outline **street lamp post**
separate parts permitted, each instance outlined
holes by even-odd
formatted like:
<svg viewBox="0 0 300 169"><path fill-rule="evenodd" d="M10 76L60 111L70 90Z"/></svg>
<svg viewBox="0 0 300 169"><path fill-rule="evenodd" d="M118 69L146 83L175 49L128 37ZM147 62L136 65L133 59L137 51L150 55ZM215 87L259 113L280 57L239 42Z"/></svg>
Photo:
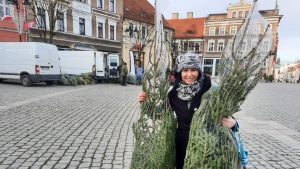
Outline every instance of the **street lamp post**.
<svg viewBox="0 0 300 169"><path fill-rule="evenodd" d="M18 18L19 21L20 17L19 19L20 15L19 17L20 7L19 0L7 0L8 4L13 5L15 5L17 10ZM29 1L30 0L24 0L23 5L27 6L25 5L31 5ZM22 42L22 39L21 34L19 34L20 42ZM20 30L20 26L19 24L19 28ZM25 12L26 14L26 11Z"/></svg>

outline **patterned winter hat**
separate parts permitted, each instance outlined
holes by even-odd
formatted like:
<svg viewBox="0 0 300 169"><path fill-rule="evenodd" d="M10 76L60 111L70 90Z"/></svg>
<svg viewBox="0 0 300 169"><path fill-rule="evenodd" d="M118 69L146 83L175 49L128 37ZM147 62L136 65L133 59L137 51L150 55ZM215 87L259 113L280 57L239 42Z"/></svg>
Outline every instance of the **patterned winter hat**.
<svg viewBox="0 0 300 169"><path fill-rule="evenodd" d="M178 56L176 60L176 72L180 73L183 69L188 68L194 68L200 71L200 72L202 71L201 68L201 63L200 59L195 53L189 52L184 55Z"/></svg>

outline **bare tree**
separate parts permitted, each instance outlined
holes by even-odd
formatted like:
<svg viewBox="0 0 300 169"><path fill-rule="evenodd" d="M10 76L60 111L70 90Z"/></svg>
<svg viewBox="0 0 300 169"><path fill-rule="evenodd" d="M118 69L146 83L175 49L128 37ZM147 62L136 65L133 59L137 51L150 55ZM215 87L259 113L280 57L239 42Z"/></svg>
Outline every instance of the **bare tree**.
<svg viewBox="0 0 300 169"><path fill-rule="evenodd" d="M58 18L64 15L64 13L68 12L71 1L59 0L30 0L32 5L28 6L28 7L32 16L36 21L37 22L37 26L40 38L46 43L52 44L54 36L55 36L57 32L56 29L56 25Z"/></svg>
<svg viewBox="0 0 300 169"><path fill-rule="evenodd" d="M129 35L130 41L132 45L132 48L136 50L138 55L139 60L141 60L145 47L149 46L149 45L153 40L154 36L153 38L154 29L153 25L146 25L137 24L134 29L133 26L130 26L129 29Z"/></svg>

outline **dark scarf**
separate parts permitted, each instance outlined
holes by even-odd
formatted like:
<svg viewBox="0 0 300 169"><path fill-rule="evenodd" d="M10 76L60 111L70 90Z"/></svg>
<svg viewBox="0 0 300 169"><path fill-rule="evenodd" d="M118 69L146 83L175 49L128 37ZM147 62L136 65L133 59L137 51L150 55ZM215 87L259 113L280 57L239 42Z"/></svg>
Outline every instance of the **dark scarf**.
<svg viewBox="0 0 300 169"><path fill-rule="evenodd" d="M201 89L202 83L203 85L204 76L200 76L202 77L197 81L194 81L194 82L190 84L185 84L182 80L179 84L178 88L176 89L178 98L184 101L187 101L188 108L190 107L191 101L193 98Z"/></svg>

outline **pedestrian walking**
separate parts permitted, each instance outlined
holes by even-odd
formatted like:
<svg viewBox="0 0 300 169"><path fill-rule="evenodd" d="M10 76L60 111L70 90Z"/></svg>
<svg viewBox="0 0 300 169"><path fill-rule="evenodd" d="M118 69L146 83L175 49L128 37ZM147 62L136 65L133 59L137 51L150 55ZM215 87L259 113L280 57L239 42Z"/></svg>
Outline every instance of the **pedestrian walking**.
<svg viewBox="0 0 300 169"><path fill-rule="evenodd" d="M201 65L201 61L197 55L189 54L191 55L187 55L179 56L180 57L177 61L177 66L174 72L175 79L174 84L172 90L168 94L168 100L172 109L176 114L178 126L176 130L175 138L176 150L176 169L183 169L185 156L189 138L190 125L192 120L194 109L199 107L201 103L201 98L204 93L211 87L211 81L210 77L206 75L202 72ZM229 129L235 130L235 126L236 122L232 117L222 118L223 125ZM138 101L141 102L145 101L147 96L145 92L140 92L138 95Z"/></svg>
<svg viewBox="0 0 300 169"><path fill-rule="evenodd" d="M127 63L125 62L121 68L122 85L121 83L122 86L128 86L126 84L126 80L128 72Z"/></svg>
<svg viewBox="0 0 300 169"><path fill-rule="evenodd" d="M141 83L141 80L143 72L141 71L143 71L140 65L139 66L136 71L136 85L138 86L139 85L140 87Z"/></svg>

